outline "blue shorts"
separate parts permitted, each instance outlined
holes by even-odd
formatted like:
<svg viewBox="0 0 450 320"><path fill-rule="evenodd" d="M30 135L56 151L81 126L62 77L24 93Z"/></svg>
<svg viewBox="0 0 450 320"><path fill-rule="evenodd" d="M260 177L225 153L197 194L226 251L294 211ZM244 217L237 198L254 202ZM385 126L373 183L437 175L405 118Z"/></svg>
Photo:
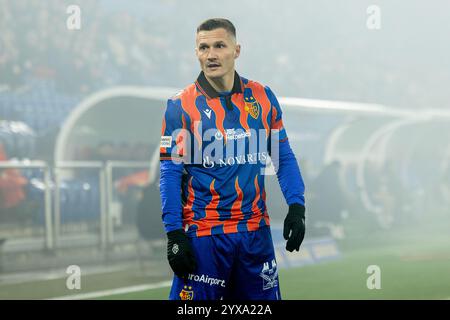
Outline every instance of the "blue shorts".
<svg viewBox="0 0 450 320"><path fill-rule="evenodd" d="M232 233L190 238L193 250L197 260L197 271L193 274L189 274L187 278L183 279L174 275L171 291L169 296L170 300L254 300L281 300L277 267L270 227L263 227L256 231Z"/></svg>

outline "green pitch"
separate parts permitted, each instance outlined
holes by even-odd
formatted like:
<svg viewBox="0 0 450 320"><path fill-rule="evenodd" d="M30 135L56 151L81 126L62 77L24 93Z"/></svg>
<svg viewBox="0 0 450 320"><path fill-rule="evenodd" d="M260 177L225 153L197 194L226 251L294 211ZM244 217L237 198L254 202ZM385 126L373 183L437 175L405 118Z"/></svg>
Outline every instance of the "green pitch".
<svg viewBox="0 0 450 320"><path fill-rule="evenodd" d="M402 231L378 231L369 233L365 236L350 236L338 243L343 255L339 260L292 269L280 270L280 285L283 299L450 299L450 247L449 224L440 220L439 224L415 229L409 228ZM146 276L134 269L91 275L82 276L82 289L73 291L66 289L65 278L16 284L0 283L0 299L42 299L65 296L73 294L82 295L89 293L145 284L159 283L170 279L168 266L162 261L162 269L167 271L166 276ZM97 295L94 299L167 299L170 287L112 295L108 294ZM371 265L378 265L381 271L381 289L367 289L367 280L369 275L366 268Z"/></svg>
<svg viewBox="0 0 450 320"><path fill-rule="evenodd" d="M339 261L320 265L316 265L280 271L280 285L284 299L427 299L441 299L450 298L450 253L446 255L442 252L435 252L435 259L425 259L417 261L406 261L398 255L390 254L371 255L367 253L360 252L348 256ZM169 288L164 288L104 297L101 299L167 299ZM367 266L376 263L381 269L381 289L368 289L366 283L369 276L366 272Z"/></svg>
<svg viewBox="0 0 450 320"><path fill-rule="evenodd" d="M300 299L450 299L450 237L448 224L440 219L441 223L424 225L419 228L407 228L397 231L377 231L364 236L349 237L340 243L343 253L341 259L335 261L289 269L280 270L279 274L281 291L283 299L295 300ZM101 299L167 299L169 292L169 287L120 295L106 296ZM381 273L381 289L368 289L367 284L368 274L366 268L371 265L376 265L380 267ZM349 225L350 231L353 226Z"/></svg>

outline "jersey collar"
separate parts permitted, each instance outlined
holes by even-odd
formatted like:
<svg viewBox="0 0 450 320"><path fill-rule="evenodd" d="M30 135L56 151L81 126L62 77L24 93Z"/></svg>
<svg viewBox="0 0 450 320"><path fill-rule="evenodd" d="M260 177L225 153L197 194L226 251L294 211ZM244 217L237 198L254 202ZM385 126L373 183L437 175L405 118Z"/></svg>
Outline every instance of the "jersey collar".
<svg viewBox="0 0 450 320"><path fill-rule="evenodd" d="M201 71L195 83L195 84L197 88L207 99L211 99L220 97L219 93L215 90L206 78L203 71ZM243 91L243 84L241 79L238 73L235 71L233 87L231 91L231 95L237 93L242 93Z"/></svg>

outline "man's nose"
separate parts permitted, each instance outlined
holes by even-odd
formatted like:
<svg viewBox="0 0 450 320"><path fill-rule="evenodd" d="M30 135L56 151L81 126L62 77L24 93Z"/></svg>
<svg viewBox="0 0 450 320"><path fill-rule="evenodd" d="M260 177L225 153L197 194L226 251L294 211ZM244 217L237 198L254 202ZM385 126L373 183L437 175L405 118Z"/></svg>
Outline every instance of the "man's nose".
<svg viewBox="0 0 450 320"><path fill-rule="evenodd" d="M217 54L213 48L212 48L208 51L207 58L207 59L211 61L212 60L216 60L217 58Z"/></svg>

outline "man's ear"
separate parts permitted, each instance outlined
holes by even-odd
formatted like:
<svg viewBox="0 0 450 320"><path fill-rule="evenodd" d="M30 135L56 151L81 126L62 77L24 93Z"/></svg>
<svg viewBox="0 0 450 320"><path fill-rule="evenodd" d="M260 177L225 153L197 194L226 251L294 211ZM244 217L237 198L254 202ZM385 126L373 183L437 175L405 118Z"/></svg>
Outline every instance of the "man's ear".
<svg viewBox="0 0 450 320"><path fill-rule="evenodd" d="M239 57L241 48L240 44L237 44L235 50L234 59L235 57L235 59Z"/></svg>

